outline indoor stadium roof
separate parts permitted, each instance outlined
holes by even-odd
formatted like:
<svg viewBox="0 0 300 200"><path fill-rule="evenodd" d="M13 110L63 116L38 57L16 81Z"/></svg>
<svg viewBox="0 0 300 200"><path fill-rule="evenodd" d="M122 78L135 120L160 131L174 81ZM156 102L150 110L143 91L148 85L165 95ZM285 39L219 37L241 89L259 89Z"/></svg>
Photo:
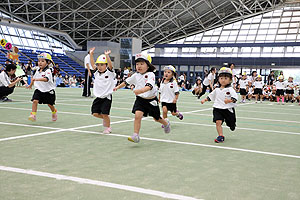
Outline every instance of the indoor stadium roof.
<svg viewBox="0 0 300 200"><path fill-rule="evenodd" d="M144 49L149 48L158 43L166 43L230 23L275 9L283 5L285 0L160 0L162 1L154 0L104 0L100 1L92 0L5 0L1 3L0 11L5 13L25 23L32 24L44 27L63 31L69 34L78 45L84 46L88 40L99 40L118 41L120 37L136 37L142 39Z"/></svg>

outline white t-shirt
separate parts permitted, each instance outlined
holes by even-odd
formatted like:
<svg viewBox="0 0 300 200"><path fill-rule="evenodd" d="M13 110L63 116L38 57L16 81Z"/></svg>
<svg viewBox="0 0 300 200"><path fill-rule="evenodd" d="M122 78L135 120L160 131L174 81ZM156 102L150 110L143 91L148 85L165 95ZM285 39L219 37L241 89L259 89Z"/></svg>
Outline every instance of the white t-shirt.
<svg viewBox="0 0 300 200"><path fill-rule="evenodd" d="M86 70L87 68L87 64L89 64L89 67L92 71L93 69L93 68L90 61L90 54L89 54L85 57L84 62L84 66Z"/></svg>
<svg viewBox="0 0 300 200"><path fill-rule="evenodd" d="M125 69L123 73L125 77L127 77L129 73L129 70L127 68L126 71Z"/></svg>
<svg viewBox="0 0 300 200"><path fill-rule="evenodd" d="M96 97L101 98L106 98L110 99L110 96L113 92L114 86L115 88L115 73L112 71L108 69L103 73L101 73L97 70L94 74L95 79L94 80L94 85L93 92Z"/></svg>
<svg viewBox="0 0 300 200"><path fill-rule="evenodd" d="M209 86L209 81L213 82L215 78L215 74L210 73L207 77L206 76L203 82L203 85L208 86Z"/></svg>
<svg viewBox="0 0 300 200"><path fill-rule="evenodd" d="M44 68L40 73L40 68L38 67L33 77L33 78L37 79L44 78L48 78L48 80L47 82L41 81L35 81L34 84L35 88L36 88L42 92L48 92L52 90L56 87L54 83L52 74L51 70L48 67Z"/></svg>
<svg viewBox="0 0 300 200"><path fill-rule="evenodd" d="M152 72L147 72L143 74L141 74L137 72L138 73L135 73L130 77L125 80L127 84L134 85L135 87L135 89L139 89L143 88L147 85L148 85L153 88L152 89L146 92L142 93L136 96L139 96L143 98L149 98L157 96L157 88L155 84L155 74Z"/></svg>
<svg viewBox="0 0 300 200"><path fill-rule="evenodd" d="M161 95L160 97L160 101L162 102L169 103L173 103L174 98L175 100L175 95L180 92L179 91L178 85L176 80L173 80L167 83L161 83L159 91Z"/></svg>
<svg viewBox="0 0 300 200"><path fill-rule="evenodd" d="M231 103L225 104L224 100L227 99L232 99L238 100L238 96L234 89L231 87L227 87L227 88L220 89L222 88L217 88L211 92L208 96L210 100L214 102L213 107L216 108L223 109L227 109L232 108L236 106L236 103Z"/></svg>
<svg viewBox="0 0 300 200"><path fill-rule="evenodd" d="M264 82L262 81L255 81L253 84L256 90L257 89L262 89L264 85Z"/></svg>
<svg viewBox="0 0 300 200"><path fill-rule="evenodd" d="M274 84L277 90L278 89L285 89L285 83L283 82L276 81Z"/></svg>
<svg viewBox="0 0 300 200"><path fill-rule="evenodd" d="M248 92L248 94L253 94L253 87L249 87Z"/></svg>
<svg viewBox="0 0 300 200"><path fill-rule="evenodd" d="M0 74L0 87L4 87L3 86L7 87L11 84L11 80L7 73L4 71L3 70Z"/></svg>
<svg viewBox="0 0 300 200"><path fill-rule="evenodd" d="M285 84L286 86L286 90L294 90L294 88L296 84L292 83L294 82L288 82L288 80Z"/></svg>
<svg viewBox="0 0 300 200"><path fill-rule="evenodd" d="M239 82L240 86L240 89L246 89L249 81L246 79L247 80L242 80L242 78Z"/></svg>

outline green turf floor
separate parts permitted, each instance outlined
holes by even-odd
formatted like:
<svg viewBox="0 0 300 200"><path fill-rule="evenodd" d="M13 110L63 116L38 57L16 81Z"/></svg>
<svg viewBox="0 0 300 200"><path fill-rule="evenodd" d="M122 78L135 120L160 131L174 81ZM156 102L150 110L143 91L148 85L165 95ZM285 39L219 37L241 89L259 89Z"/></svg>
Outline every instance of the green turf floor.
<svg viewBox="0 0 300 200"><path fill-rule="evenodd" d="M120 90L113 95L113 103L111 111L111 118L113 134L109 135L97 134L103 132L102 121L90 115L90 110L93 99L81 97L82 89L56 88L57 97L56 106L58 110L58 122L52 122L50 109L44 105L39 105L37 115L37 122L27 121L31 108L30 101L33 91L17 87L15 93L9 97L15 101L8 103L0 103L0 166L34 170L44 172L94 180L136 187L201 199L273 199L283 199L300 200L300 146L297 141L300 137L300 106L293 104L279 105L268 102L255 104L253 101L241 104L236 108L237 118L237 131L231 132L228 128L224 128L225 143L215 145L214 140L217 135L212 118L212 103L201 104L190 92L181 92L178 104L179 110L185 114L183 122L174 117L170 117L172 130L170 134L165 134L159 124L155 122L150 118L143 118L141 133L141 142L137 144L128 142L126 136L132 135L134 115L130 112L135 98L131 90ZM106 187L19 173L0 170L0 200L23 199L61 199L66 200L85 199L162 199L162 197L120 189ZM43 133L53 131L47 134L21 138L15 136Z"/></svg>

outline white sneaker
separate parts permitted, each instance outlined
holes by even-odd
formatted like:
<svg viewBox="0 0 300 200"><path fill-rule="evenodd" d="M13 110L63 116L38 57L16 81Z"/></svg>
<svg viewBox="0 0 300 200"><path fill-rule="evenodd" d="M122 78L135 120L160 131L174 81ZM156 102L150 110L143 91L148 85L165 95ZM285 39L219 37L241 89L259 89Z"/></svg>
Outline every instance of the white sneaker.
<svg viewBox="0 0 300 200"><path fill-rule="evenodd" d="M132 136L128 137L128 140L135 143L138 143L140 140L139 134L134 133Z"/></svg>

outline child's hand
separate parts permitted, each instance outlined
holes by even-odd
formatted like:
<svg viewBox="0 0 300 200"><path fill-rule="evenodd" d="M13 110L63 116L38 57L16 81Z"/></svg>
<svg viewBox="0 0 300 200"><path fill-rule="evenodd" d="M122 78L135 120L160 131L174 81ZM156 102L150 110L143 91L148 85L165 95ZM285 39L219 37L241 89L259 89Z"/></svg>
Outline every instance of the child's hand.
<svg viewBox="0 0 300 200"><path fill-rule="evenodd" d="M30 85L32 84L28 85L27 84L26 89L32 89L32 85Z"/></svg>
<svg viewBox="0 0 300 200"><path fill-rule="evenodd" d="M174 98L173 103L176 103L177 101L177 99L175 99Z"/></svg>
<svg viewBox="0 0 300 200"><path fill-rule="evenodd" d="M231 100L230 99L226 99L224 100L225 104L231 103Z"/></svg>
<svg viewBox="0 0 300 200"><path fill-rule="evenodd" d="M117 91L118 89L116 86L114 89L113 87L113 91Z"/></svg>
<svg viewBox="0 0 300 200"><path fill-rule="evenodd" d="M201 99L201 104L204 104L205 103L205 99L203 99L202 101Z"/></svg>
<svg viewBox="0 0 300 200"><path fill-rule="evenodd" d="M111 50L107 50L103 53L105 53L105 55L109 55L111 52Z"/></svg>
<svg viewBox="0 0 300 200"><path fill-rule="evenodd" d="M130 88L132 90L134 90L135 86L133 85L131 85Z"/></svg>
<svg viewBox="0 0 300 200"><path fill-rule="evenodd" d="M91 48L89 52L91 53L89 54L93 54L95 50L95 47Z"/></svg>

